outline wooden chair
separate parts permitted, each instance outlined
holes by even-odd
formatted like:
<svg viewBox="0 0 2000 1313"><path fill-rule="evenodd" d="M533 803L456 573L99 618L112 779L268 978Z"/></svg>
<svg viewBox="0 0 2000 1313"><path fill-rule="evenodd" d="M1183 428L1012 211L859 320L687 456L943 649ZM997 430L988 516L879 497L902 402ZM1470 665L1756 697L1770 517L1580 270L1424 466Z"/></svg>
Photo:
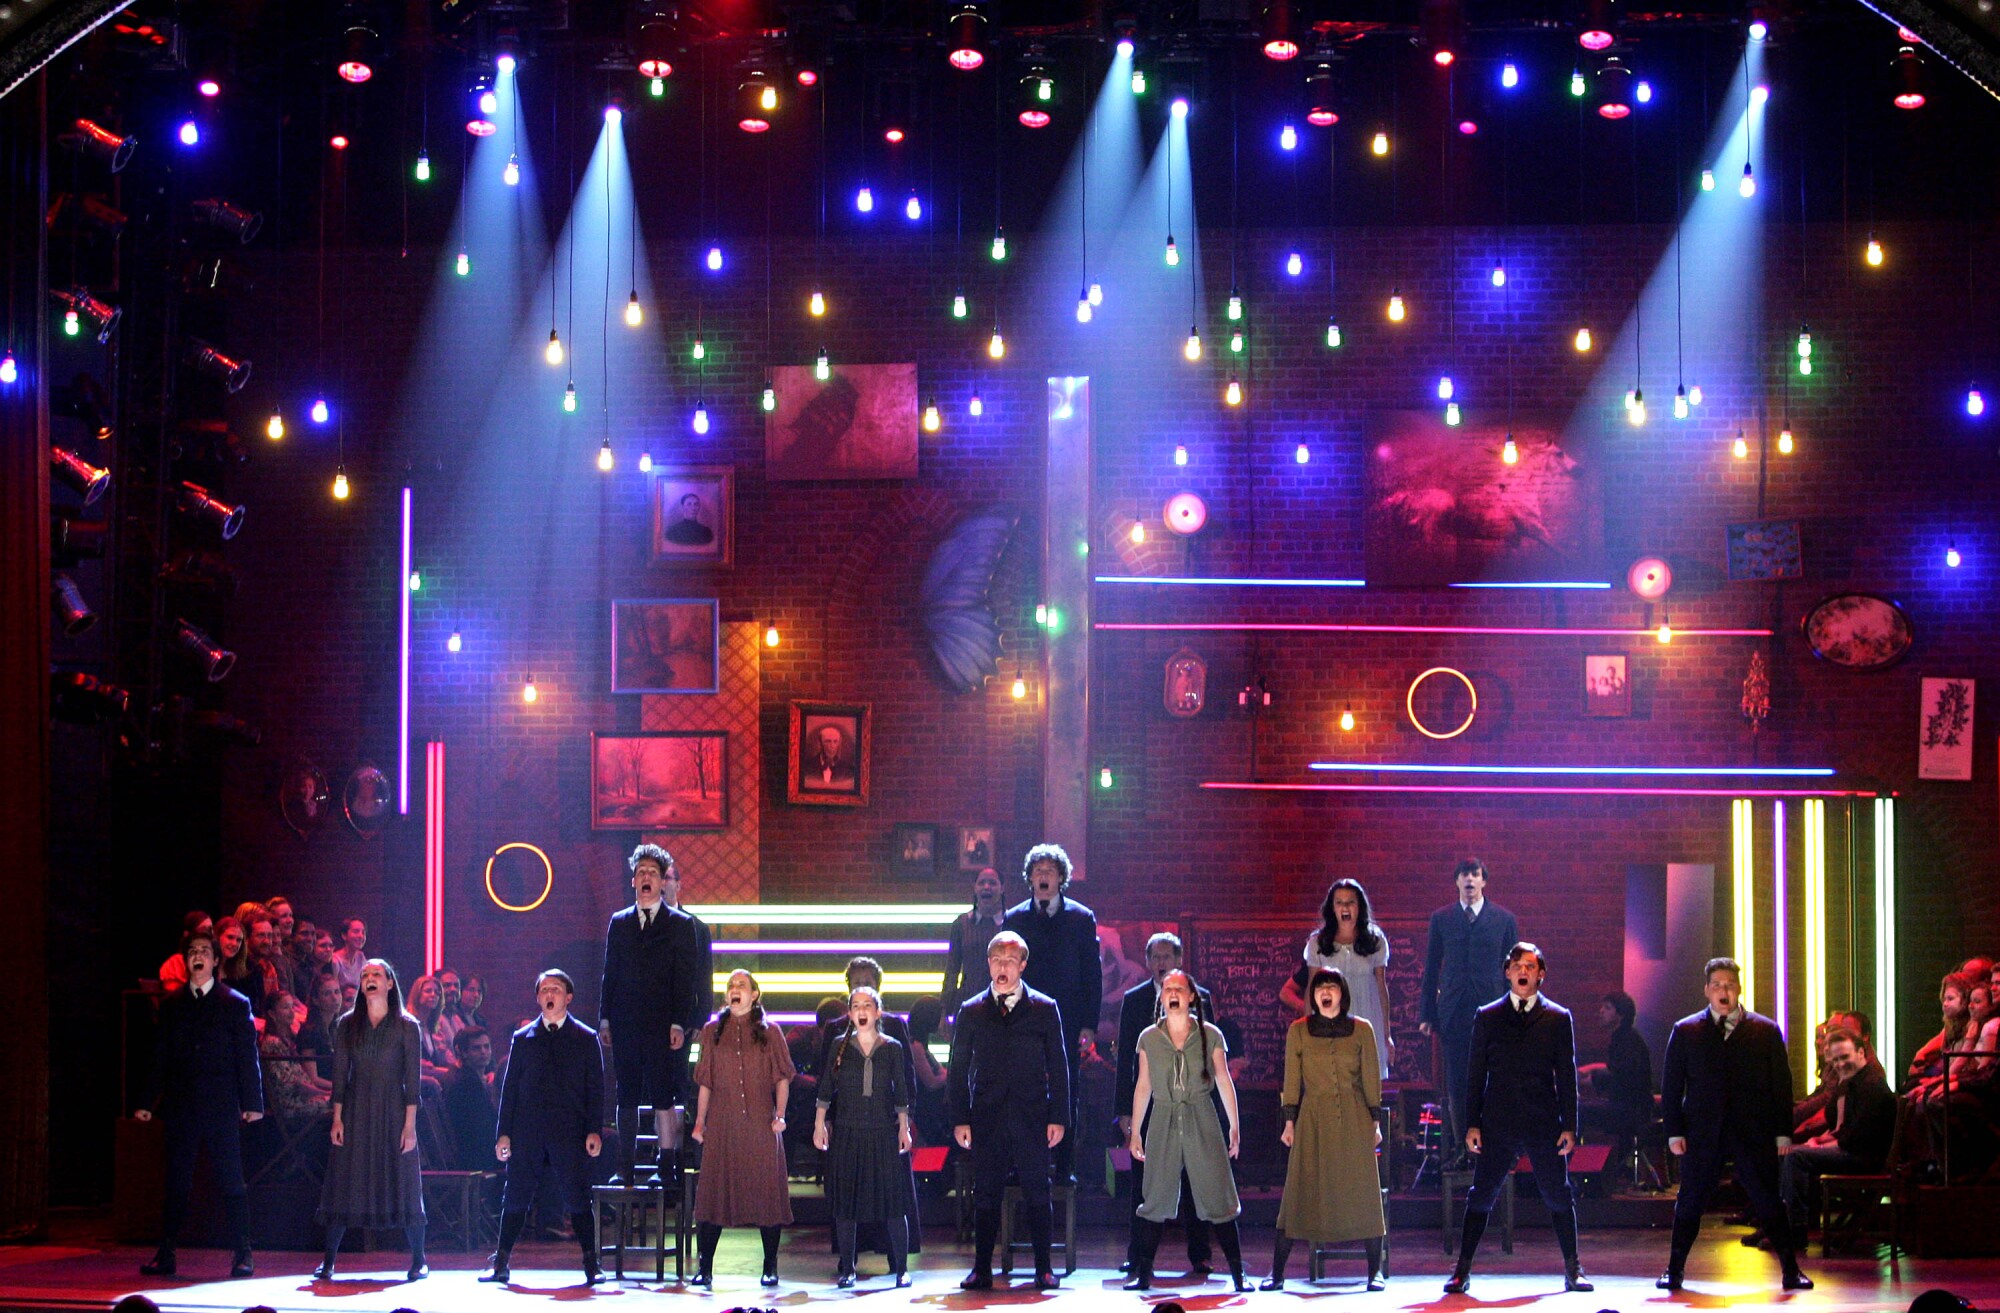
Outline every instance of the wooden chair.
<svg viewBox="0 0 2000 1313"><path fill-rule="evenodd" d="M1454 1200L1468 1194L1474 1178L1472 1170L1451 1170L1442 1172L1441 1209L1441 1247L1446 1254L1455 1253L1460 1234L1463 1210L1454 1211ZM1513 1253L1515 1173L1510 1171L1504 1181L1494 1211L1494 1218L1499 1222L1503 1253Z"/></svg>
<svg viewBox="0 0 2000 1313"><path fill-rule="evenodd" d="M1837 1240L1843 1247L1865 1241L1871 1234L1863 1219L1870 1214L1878 1218L1886 1208L1888 1219L1887 1237L1893 1262L1902 1250L1902 1198L1898 1179L1899 1157L1908 1106L1907 1101L1899 1097L1891 1145L1881 1173L1824 1175L1818 1178L1819 1196L1817 1219L1821 1232L1823 1257L1833 1252Z"/></svg>
<svg viewBox="0 0 2000 1313"><path fill-rule="evenodd" d="M1383 1132L1382 1143L1376 1154L1383 1211L1386 1220L1389 1206L1389 1183L1393 1177L1389 1148L1394 1144L1394 1106L1387 1101L1378 1112L1378 1120ZM1366 1258L1366 1250L1356 1243L1331 1244L1323 1245L1315 1243L1310 1248L1308 1256L1308 1282L1317 1283L1324 1279L1325 1264L1332 1259ZM1390 1259L1390 1240L1386 1231L1381 1241L1382 1272L1387 1275Z"/></svg>
<svg viewBox="0 0 2000 1313"><path fill-rule="evenodd" d="M1062 1219L1061 1236L1052 1239L1051 1260L1061 1259L1064 1276L1073 1274L1077 1266L1075 1185L1054 1183L1051 1187L1051 1203ZM1020 1238L1016 1238L1016 1214L1024 1199L1019 1185L1010 1184L1004 1190L999 1237L1002 1272L1012 1272L1015 1252L1032 1254L1032 1242L1026 1237L1024 1227Z"/></svg>

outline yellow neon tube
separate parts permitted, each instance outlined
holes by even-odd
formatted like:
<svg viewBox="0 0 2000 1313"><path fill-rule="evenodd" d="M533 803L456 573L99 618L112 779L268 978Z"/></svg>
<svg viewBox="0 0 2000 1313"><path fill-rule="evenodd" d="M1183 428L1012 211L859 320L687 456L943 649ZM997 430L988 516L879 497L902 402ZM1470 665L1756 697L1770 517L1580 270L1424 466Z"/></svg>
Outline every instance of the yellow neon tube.
<svg viewBox="0 0 2000 1313"><path fill-rule="evenodd" d="M861 926L949 924L968 908L966 903L944 904L857 904L835 905L799 904L777 905L709 905L689 906L685 909L711 925L828 925Z"/></svg>
<svg viewBox="0 0 2000 1313"><path fill-rule="evenodd" d="M1826 872L1825 803L1823 799L1805 799L1803 804L1804 812L1803 842L1805 894L1805 1002L1809 1020L1816 1026L1827 1017L1828 996L1827 889Z"/></svg>
<svg viewBox="0 0 2000 1313"><path fill-rule="evenodd" d="M1755 1010L1754 823L1753 802L1749 798L1732 801L1732 824L1734 844L1733 880L1733 954L1739 964L1742 1004L1748 1010Z"/></svg>

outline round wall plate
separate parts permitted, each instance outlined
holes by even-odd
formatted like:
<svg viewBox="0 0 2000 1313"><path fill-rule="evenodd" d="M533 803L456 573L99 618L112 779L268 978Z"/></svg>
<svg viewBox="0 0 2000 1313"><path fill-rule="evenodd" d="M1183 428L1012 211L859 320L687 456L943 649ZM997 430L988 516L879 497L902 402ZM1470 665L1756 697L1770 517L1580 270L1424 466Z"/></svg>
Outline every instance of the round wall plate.
<svg viewBox="0 0 2000 1313"><path fill-rule="evenodd" d="M1209 512L1203 499L1193 491L1184 491L1176 494L1167 501L1163 510L1163 520L1172 531L1185 536L1197 533L1205 524Z"/></svg>
<svg viewBox="0 0 2000 1313"><path fill-rule="evenodd" d="M1815 656L1835 665L1859 671L1878 670L1892 666L1905 656L1914 642L1914 624L1895 601L1871 594L1847 593L1828 597L1816 605L1802 620L1802 631Z"/></svg>
<svg viewBox="0 0 2000 1313"><path fill-rule="evenodd" d="M1646 601L1656 601L1665 596L1671 587L1673 577L1671 567L1663 560L1654 556L1636 560L1628 569L1627 580L1628 586L1635 595Z"/></svg>

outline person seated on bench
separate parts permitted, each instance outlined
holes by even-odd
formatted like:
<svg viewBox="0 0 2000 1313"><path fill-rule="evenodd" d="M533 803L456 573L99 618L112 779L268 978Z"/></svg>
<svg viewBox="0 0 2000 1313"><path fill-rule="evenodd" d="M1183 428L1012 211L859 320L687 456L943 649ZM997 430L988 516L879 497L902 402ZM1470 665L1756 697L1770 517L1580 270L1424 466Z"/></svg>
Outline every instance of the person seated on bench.
<svg viewBox="0 0 2000 1313"><path fill-rule="evenodd" d="M1889 1090L1884 1073L1859 1034L1838 1025L1828 1032L1826 1042L1827 1073L1833 1085L1828 1111L1831 1128L1795 1146L1781 1161L1781 1183L1795 1235L1804 1236L1810 1219L1809 1202L1820 1175L1866 1175L1881 1172L1890 1149L1896 1117L1896 1096Z"/></svg>

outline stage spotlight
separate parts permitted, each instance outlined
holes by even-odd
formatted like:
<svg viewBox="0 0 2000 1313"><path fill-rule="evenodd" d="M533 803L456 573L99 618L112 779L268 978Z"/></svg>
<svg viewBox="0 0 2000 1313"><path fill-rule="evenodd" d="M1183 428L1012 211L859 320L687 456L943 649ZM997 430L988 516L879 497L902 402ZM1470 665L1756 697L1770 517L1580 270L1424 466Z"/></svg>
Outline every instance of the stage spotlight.
<svg viewBox="0 0 2000 1313"><path fill-rule="evenodd" d="M51 205L46 220L51 231L62 229L92 231L113 239L119 237L129 218L123 211L94 196L67 192L59 194Z"/></svg>
<svg viewBox="0 0 2000 1313"><path fill-rule="evenodd" d="M1045 128L1051 121L1049 110L1054 101L1054 80L1042 66L1031 66L1029 73L1020 80L1018 120L1023 126L1033 129Z"/></svg>
<svg viewBox="0 0 2000 1313"><path fill-rule="evenodd" d="M1892 102L1898 109L1911 110L1921 108L1926 102L1923 61L1914 47L1905 45L1898 50L1893 63L1897 88Z"/></svg>
<svg viewBox="0 0 2000 1313"><path fill-rule="evenodd" d="M1448 68L1455 62L1464 45L1464 19L1460 0L1425 0L1422 10L1420 23L1422 40L1430 49L1433 62L1440 68Z"/></svg>
<svg viewBox="0 0 2000 1313"><path fill-rule="evenodd" d="M88 119L79 118L74 121L74 131L60 135L61 144L101 163L112 173L120 172L128 163L137 145L137 136L121 135L111 131Z"/></svg>
<svg viewBox="0 0 2000 1313"><path fill-rule="evenodd" d="M253 365L249 360L230 356L212 345L197 339L191 339L185 349L183 359L195 372L222 384L228 394L236 394L250 380Z"/></svg>
<svg viewBox="0 0 2000 1313"><path fill-rule="evenodd" d="M737 124L740 130L754 134L763 133L771 127L770 115L777 107L778 101L775 87L762 72L752 72L737 88Z"/></svg>
<svg viewBox="0 0 2000 1313"><path fill-rule="evenodd" d="M52 388L50 395L50 416L75 421L89 437L101 442L112 440L115 432L111 419L112 403L109 393L98 379L87 373L80 373L68 384Z"/></svg>
<svg viewBox="0 0 2000 1313"><path fill-rule="evenodd" d="M369 19L356 12L351 12L344 20L346 25L341 40L341 56L336 66L337 75L346 82L357 85L369 81L374 75L373 65L378 38Z"/></svg>
<svg viewBox="0 0 2000 1313"><path fill-rule="evenodd" d="M1610 0L1587 0L1584 19L1578 35L1578 44L1587 50L1595 52L1610 48L1615 39L1610 18Z"/></svg>
<svg viewBox="0 0 2000 1313"><path fill-rule="evenodd" d="M470 135L479 138L489 137L497 133L497 125L487 118L475 118L467 121L466 130Z"/></svg>
<svg viewBox="0 0 2000 1313"><path fill-rule="evenodd" d="M194 205L194 219L229 235L246 247L264 224L264 217L255 210L248 210L214 195L206 200L195 200Z"/></svg>
<svg viewBox="0 0 2000 1313"><path fill-rule="evenodd" d="M205 98L214 98L220 95L221 88L219 82L209 78L199 79L196 87L198 94Z"/></svg>
<svg viewBox="0 0 2000 1313"><path fill-rule="evenodd" d="M51 446L51 468L55 481L78 495L85 507L94 504L108 488L111 480L111 471L93 465L72 450L59 446Z"/></svg>
<svg viewBox="0 0 2000 1313"><path fill-rule="evenodd" d="M1618 120L1629 116L1632 111L1633 73L1615 56L1609 56L1596 74L1598 100L1597 113L1607 119Z"/></svg>
<svg viewBox="0 0 2000 1313"><path fill-rule="evenodd" d="M518 69L519 43L518 34L511 30L505 30L496 35L494 43L494 67L498 76L503 78L513 76Z"/></svg>
<svg viewBox="0 0 2000 1313"><path fill-rule="evenodd" d="M948 23L948 60L953 67L962 71L972 71L982 66L985 61L985 17L976 6L964 5L954 11Z"/></svg>
<svg viewBox="0 0 2000 1313"><path fill-rule="evenodd" d="M130 705L130 695L127 690L82 672L54 673L51 677L52 708L55 718L69 724L90 725L125 715Z"/></svg>
<svg viewBox="0 0 2000 1313"><path fill-rule="evenodd" d="M1278 61L1285 61L1296 57L1300 51L1297 35L1297 15L1292 0L1271 0L1264 9L1261 21L1262 49L1267 58Z"/></svg>
<svg viewBox="0 0 2000 1313"><path fill-rule="evenodd" d="M72 637L82 634L93 626L98 618L84 598L80 588L71 576L63 572L57 572L52 575L51 590L51 602L56 626L64 636Z"/></svg>
<svg viewBox="0 0 2000 1313"><path fill-rule="evenodd" d="M157 575L158 582L169 587L218 598L234 597L237 588L238 576L233 566L216 552L191 548L182 552L160 569Z"/></svg>
<svg viewBox="0 0 2000 1313"><path fill-rule="evenodd" d="M242 505L231 505L218 499L207 489L195 483L182 481L177 496L177 510L215 531L224 542L232 539L240 529L248 508Z"/></svg>
<svg viewBox="0 0 2000 1313"><path fill-rule="evenodd" d="M1333 64L1329 62L1316 62L1307 77L1308 110L1306 116L1308 123L1320 127L1330 127L1339 122Z"/></svg>
<svg viewBox="0 0 2000 1313"><path fill-rule="evenodd" d="M207 633L184 618L175 618L172 642L174 646L192 661L210 683L220 682L228 676L236 662L236 654L219 646Z"/></svg>
<svg viewBox="0 0 2000 1313"><path fill-rule="evenodd" d="M217 742L238 744L254 747L261 744L262 732L258 727L232 714L217 710L201 710L190 713L186 722L188 728ZM184 703L186 699L174 699Z"/></svg>
<svg viewBox="0 0 2000 1313"><path fill-rule="evenodd" d="M68 290L51 289L50 296L65 310L66 328L69 322L75 322L80 326L87 320L99 344L107 343L122 313L121 308L96 298L85 287L75 286Z"/></svg>

